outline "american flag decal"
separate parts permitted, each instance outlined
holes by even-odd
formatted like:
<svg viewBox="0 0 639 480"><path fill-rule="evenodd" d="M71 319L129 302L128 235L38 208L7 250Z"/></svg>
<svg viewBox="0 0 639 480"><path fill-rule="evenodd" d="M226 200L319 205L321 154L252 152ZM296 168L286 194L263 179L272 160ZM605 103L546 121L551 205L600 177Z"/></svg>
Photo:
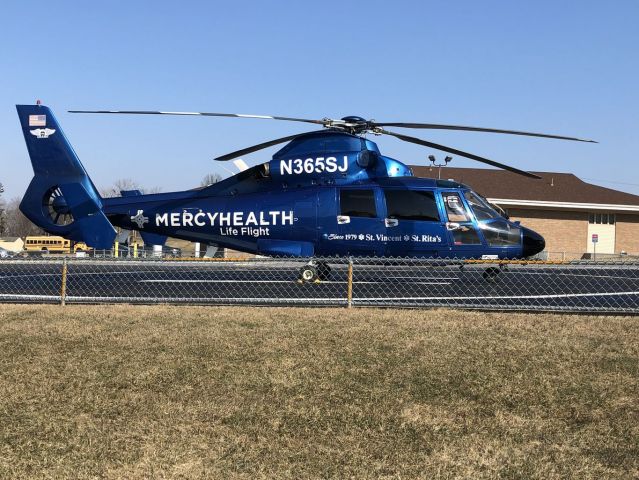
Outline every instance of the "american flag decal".
<svg viewBox="0 0 639 480"><path fill-rule="evenodd" d="M29 115L29 126L46 126L46 115Z"/></svg>

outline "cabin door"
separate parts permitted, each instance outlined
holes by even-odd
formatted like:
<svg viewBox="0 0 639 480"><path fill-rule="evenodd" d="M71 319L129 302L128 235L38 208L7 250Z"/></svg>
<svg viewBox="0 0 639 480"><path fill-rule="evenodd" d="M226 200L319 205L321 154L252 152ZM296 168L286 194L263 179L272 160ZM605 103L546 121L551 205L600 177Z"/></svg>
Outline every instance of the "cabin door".
<svg viewBox="0 0 639 480"><path fill-rule="evenodd" d="M412 190L404 188L385 188L383 192L386 208L385 224L386 230L386 255L394 257L437 257L448 250L448 239L444 224L441 217L433 190Z"/></svg>
<svg viewBox="0 0 639 480"><path fill-rule="evenodd" d="M482 252L485 251L478 229L468 209L458 190L453 192L442 192L442 201L446 215L445 224L451 248L449 255L451 257L474 257L481 256Z"/></svg>
<svg viewBox="0 0 639 480"><path fill-rule="evenodd" d="M384 254L385 248L385 228L380 206L380 192L378 187L345 187L337 189L338 199L337 220L338 237L334 243L339 246L340 254L363 256L380 256Z"/></svg>

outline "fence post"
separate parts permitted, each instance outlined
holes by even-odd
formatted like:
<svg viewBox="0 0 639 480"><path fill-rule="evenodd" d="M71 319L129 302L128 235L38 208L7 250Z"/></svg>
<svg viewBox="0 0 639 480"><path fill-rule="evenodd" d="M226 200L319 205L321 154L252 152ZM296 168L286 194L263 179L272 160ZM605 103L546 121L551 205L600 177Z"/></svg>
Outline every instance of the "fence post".
<svg viewBox="0 0 639 480"><path fill-rule="evenodd" d="M348 262L347 285L347 308L352 308L352 302L353 280L353 262L351 257L349 257Z"/></svg>
<svg viewBox="0 0 639 480"><path fill-rule="evenodd" d="M64 257L63 261L62 272L61 284L60 299L60 305L65 307L66 302L66 298L67 278L68 268L67 257Z"/></svg>

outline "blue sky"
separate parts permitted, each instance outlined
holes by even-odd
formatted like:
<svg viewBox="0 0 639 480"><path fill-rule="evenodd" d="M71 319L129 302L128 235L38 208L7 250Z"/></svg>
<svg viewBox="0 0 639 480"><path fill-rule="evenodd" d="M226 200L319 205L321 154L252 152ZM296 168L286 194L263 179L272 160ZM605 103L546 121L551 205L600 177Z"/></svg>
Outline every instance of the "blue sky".
<svg viewBox="0 0 639 480"><path fill-rule="evenodd" d="M107 186L126 176L147 187L160 187L166 191L194 187L207 172L227 173L212 157L267 140L306 130L302 124L258 120L168 117L87 116L65 113L69 109L121 109L184 110L271 114L315 118L357 115L378 120L450 123L575 135L601 141L598 145L477 133L405 130L412 134L528 170L572 172L595 183L639 194L639 171L637 167L639 94L639 2L635 0L509 2L505 1L338 1L312 2L288 1L252 2L176 1L42 2L4 2L0 10L0 174L8 198L21 195L33 176L13 105L42 99L54 112L97 186ZM408 163L424 163L429 153L442 154L387 137L377 140L382 152ZM270 159L274 148L244 158L251 165ZM452 166L481 166L469 160L454 158Z"/></svg>

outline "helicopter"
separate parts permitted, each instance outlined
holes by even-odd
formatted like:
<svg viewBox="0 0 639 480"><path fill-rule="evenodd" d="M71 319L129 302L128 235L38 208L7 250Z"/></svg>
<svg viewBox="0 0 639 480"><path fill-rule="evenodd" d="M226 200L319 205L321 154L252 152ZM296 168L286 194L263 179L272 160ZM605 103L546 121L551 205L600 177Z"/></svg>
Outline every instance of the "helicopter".
<svg viewBox="0 0 639 480"><path fill-rule="evenodd" d="M379 122L356 116L316 119L226 113L118 110L70 110L71 113L158 115L247 118L305 123L323 128L272 140L216 157L216 161L229 161L272 146L286 144L267 161L206 187L169 193L143 194L139 190L123 191L118 198L102 198L49 108L39 103L16 106L34 172L34 176L20 205L21 211L34 223L49 233L85 243L97 249L112 248L117 228L139 231L146 244L161 245L170 237L224 247L259 255L310 258L299 274L304 282L326 277L331 273L327 262L313 259L335 256L505 259L532 257L545 248L544 237L510 219L466 185L450 180L438 180L414 177L410 166L385 155L366 134L383 135L470 159L528 177L540 178L535 174L467 152L390 130L396 128L485 132L597 143L592 140L540 133L454 125L396 122Z"/></svg>

